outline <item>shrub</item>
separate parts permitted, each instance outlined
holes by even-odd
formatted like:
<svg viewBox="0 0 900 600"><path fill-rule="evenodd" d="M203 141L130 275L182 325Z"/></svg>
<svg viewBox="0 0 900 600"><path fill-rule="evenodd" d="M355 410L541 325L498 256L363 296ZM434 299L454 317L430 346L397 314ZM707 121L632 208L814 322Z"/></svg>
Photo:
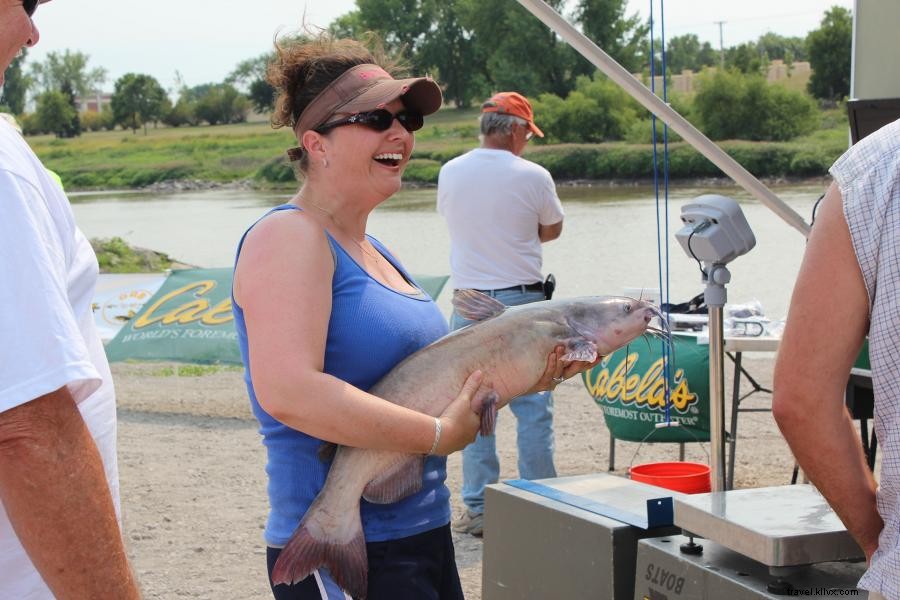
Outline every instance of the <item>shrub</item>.
<svg viewBox="0 0 900 600"><path fill-rule="evenodd" d="M734 70L714 73L704 72L699 78L698 91L694 98L693 109L702 130L712 139L743 139L757 141L785 141L813 131L818 124L818 113L814 101L804 93L791 90L779 85L769 85L762 76L755 74L743 74Z"/></svg>
<svg viewBox="0 0 900 600"><path fill-rule="evenodd" d="M426 183L437 183L439 171L440 171L441 163L435 160L425 159L411 159L407 165L403 175L404 180Z"/></svg>
<svg viewBox="0 0 900 600"><path fill-rule="evenodd" d="M254 176L255 179L270 183L292 183L297 181L297 176L292 165L285 156L279 156L270 160L257 170Z"/></svg>
<svg viewBox="0 0 900 600"><path fill-rule="evenodd" d="M584 76L577 78L576 87L564 100L552 94L541 94L534 104L536 119L546 136L538 143L557 143L561 141L578 143L591 142L600 142L623 139L626 133L638 118L639 106L627 93L605 77L594 79Z"/></svg>
<svg viewBox="0 0 900 600"><path fill-rule="evenodd" d="M80 117L83 130L94 131L100 131L104 129L111 129L113 126L111 116L111 111L107 110L105 113L95 112L88 111L88 112L81 113Z"/></svg>

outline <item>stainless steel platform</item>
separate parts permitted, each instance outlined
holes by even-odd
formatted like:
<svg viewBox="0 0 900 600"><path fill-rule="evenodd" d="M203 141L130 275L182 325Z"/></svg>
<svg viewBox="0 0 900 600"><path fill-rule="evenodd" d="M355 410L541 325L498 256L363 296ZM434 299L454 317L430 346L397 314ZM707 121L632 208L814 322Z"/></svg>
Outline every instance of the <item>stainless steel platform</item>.
<svg viewBox="0 0 900 600"><path fill-rule="evenodd" d="M809 485L783 486L674 497L675 524L684 530L712 541L770 567L788 567L843 560L864 558L864 554L824 499L814 487Z"/></svg>
<svg viewBox="0 0 900 600"><path fill-rule="evenodd" d="M867 598L867 592L855 588L865 569L865 562L831 562L793 569L780 579L771 574L766 566L709 540L698 540L703 547L702 555L691 555L681 552L680 547L688 541L687 537L677 535L644 539L638 542L633 600L775 600L795 596L814 599L844 597Z"/></svg>
<svg viewBox="0 0 900 600"><path fill-rule="evenodd" d="M604 505L616 512L638 513L646 508L648 500L674 494L669 491L606 474L539 480L540 484L566 494L565 502L503 483L487 486L485 496L484 546L482 565L482 599L487 600L532 600L564 598L568 600L631 600L633 595L635 559L638 540L650 536L672 535L680 531L673 526L644 529L596 513L597 505Z"/></svg>

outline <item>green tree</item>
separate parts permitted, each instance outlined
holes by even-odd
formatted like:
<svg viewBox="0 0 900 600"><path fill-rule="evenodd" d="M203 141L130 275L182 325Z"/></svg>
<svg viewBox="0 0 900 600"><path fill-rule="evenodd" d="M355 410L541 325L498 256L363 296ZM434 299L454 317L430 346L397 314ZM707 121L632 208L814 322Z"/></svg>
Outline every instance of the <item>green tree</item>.
<svg viewBox="0 0 900 600"><path fill-rule="evenodd" d="M74 118L77 118L77 111L73 108L67 95L60 91L47 91L37 97L37 107L35 113L36 124L32 124L37 130L54 133L58 137L67 137Z"/></svg>
<svg viewBox="0 0 900 600"><path fill-rule="evenodd" d="M100 67L88 69L89 56L81 52L66 49L62 53L56 52L50 52L42 63L33 64L31 69L32 75L42 91L60 90L67 86L79 95L85 96L92 92L106 80L106 70Z"/></svg>
<svg viewBox="0 0 900 600"><path fill-rule="evenodd" d="M27 55L27 48L23 48L20 54L14 58L10 65L5 72L2 87L2 93L0 93L0 105L6 106L12 114L18 115L24 112L25 108L26 94L32 82L31 78L23 71L23 64Z"/></svg>
<svg viewBox="0 0 900 600"><path fill-rule="evenodd" d="M839 6L835 6L826 12L819 28L809 33L806 41L807 51L812 72L808 85L809 91L814 97L835 102L850 95L851 50L852 38L852 16L849 10Z"/></svg>
<svg viewBox="0 0 900 600"><path fill-rule="evenodd" d="M610 56L631 72L640 71L643 65L647 62L645 46L649 25L643 22L637 13L626 17L627 0L578 0L575 9L575 19L582 27L584 33Z"/></svg>
<svg viewBox="0 0 900 600"><path fill-rule="evenodd" d="M455 2L439 2L436 7L436 20L421 49L420 61L429 70L435 69L434 76L445 86L444 93L445 98L454 102L458 108L465 108L471 105L472 100L479 101L489 94L482 74L484 70L473 68L477 60L475 43L472 32L463 26L465 7Z"/></svg>
<svg viewBox="0 0 900 600"><path fill-rule="evenodd" d="M725 49L725 65L727 69L734 69L746 74L757 74L761 73L768 67L769 59L764 50L762 52L756 43L750 42L745 43Z"/></svg>
<svg viewBox="0 0 900 600"><path fill-rule="evenodd" d="M82 131L81 122L78 112L75 93L69 82L64 82L61 92L67 98L72 109L72 116L69 124L57 131L58 137L71 138L80 136Z"/></svg>
<svg viewBox="0 0 900 600"><path fill-rule="evenodd" d="M411 66L415 72L420 72L423 66L421 62L421 48L435 20L437 0L357 0L357 16L353 17L352 25L377 32L383 41L386 49L404 58Z"/></svg>
<svg viewBox="0 0 900 600"><path fill-rule="evenodd" d="M757 45L760 53L764 53L768 56L770 60L782 60L788 63L795 61L803 61L807 59L805 44L805 39L798 37L787 37L771 32L767 32L758 38Z"/></svg>
<svg viewBox="0 0 900 600"><path fill-rule="evenodd" d="M242 61L235 68L226 78L224 82L246 90L247 97L257 112L263 113L270 112L274 109L275 97L275 90L267 81L266 73L268 66L275 56L271 51L259 56Z"/></svg>
<svg viewBox="0 0 900 600"><path fill-rule="evenodd" d="M179 127L183 125L196 125L198 122L195 116L195 105L186 98L181 96L168 112L163 115L162 120L166 125L173 127Z"/></svg>
<svg viewBox="0 0 900 600"><path fill-rule="evenodd" d="M115 123L131 129L135 134L139 126L144 125L144 132L146 136L146 123L160 120L166 111L170 109L165 91L155 78L149 75L132 73L128 73L115 82L115 88L111 101Z"/></svg>
<svg viewBox="0 0 900 600"><path fill-rule="evenodd" d="M366 29L361 20L360 14L358 10L354 10L337 17L328 27L330 33L336 37L359 39L365 33Z"/></svg>
<svg viewBox="0 0 900 600"><path fill-rule="evenodd" d="M202 91L197 94L194 115L199 121L206 121L211 125L222 123L233 123L245 121L247 112L249 108L249 101L233 85L222 83L224 84L204 84Z"/></svg>
<svg viewBox="0 0 900 600"><path fill-rule="evenodd" d="M697 34L686 34L668 39L666 46L666 52L667 72L677 74L686 69L694 71L699 71L708 66L715 66L718 62L718 55L709 42L700 42ZM662 71L657 69L657 73Z"/></svg>
<svg viewBox="0 0 900 600"><path fill-rule="evenodd" d="M564 97L574 88L576 75L594 70L589 63L562 41L546 26L534 17L515 0L494 0L488 3L477 0L458 0L462 6L460 17L464 27L471 32L476 44L474 50L475 61L473 68L483 70L480 74L491 91L514 90L532 98L546 91ZM564 0L551 0L547 3L557 11L565 6Z"/></svg>

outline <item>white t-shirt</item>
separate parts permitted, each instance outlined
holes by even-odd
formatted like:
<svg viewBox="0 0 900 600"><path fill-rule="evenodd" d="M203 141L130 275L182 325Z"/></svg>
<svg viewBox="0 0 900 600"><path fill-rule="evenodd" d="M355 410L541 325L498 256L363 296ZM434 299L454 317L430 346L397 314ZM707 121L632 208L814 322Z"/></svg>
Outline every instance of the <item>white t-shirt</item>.
<svg viewBox="0 0 900 600"><path fill-rule="evenodd" d="M450 262L452 288L499 289L521 284L529 284L542 281L542 257L538 226L557 224L565 216L552 177L546 169L505 150L478 148L447 162L439 173L437 208L448 224L451 241Z"/></svg>
<svg viewBox="0 0 900 600"><path fill-rule="evenodd" d="M116 458L116 419L114 390L106 357L94 324L91 302L98 273L97 261L88 241L75 225L71 208L66 197L19 134L5 121L0 120L0 413L65 386L69 388L99 449L118 515L119 511L118 477ZM0 503L0 597L33 600L53 599L52 595L21 546Z"/></svg>

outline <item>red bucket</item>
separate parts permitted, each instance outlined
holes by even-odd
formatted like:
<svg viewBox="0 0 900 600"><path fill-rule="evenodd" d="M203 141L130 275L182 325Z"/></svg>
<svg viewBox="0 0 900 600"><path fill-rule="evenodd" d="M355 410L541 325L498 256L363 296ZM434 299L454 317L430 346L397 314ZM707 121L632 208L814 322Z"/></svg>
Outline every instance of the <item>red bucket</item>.
<svg viewBox="0 0 900 600"><path fill-rule="evenodd" d="M655 463L648 463L632 466L629 470L629 475L632 480L688 494L705 493L711 491L710 466L701 463L687 462L659 462Z"/></svg>

